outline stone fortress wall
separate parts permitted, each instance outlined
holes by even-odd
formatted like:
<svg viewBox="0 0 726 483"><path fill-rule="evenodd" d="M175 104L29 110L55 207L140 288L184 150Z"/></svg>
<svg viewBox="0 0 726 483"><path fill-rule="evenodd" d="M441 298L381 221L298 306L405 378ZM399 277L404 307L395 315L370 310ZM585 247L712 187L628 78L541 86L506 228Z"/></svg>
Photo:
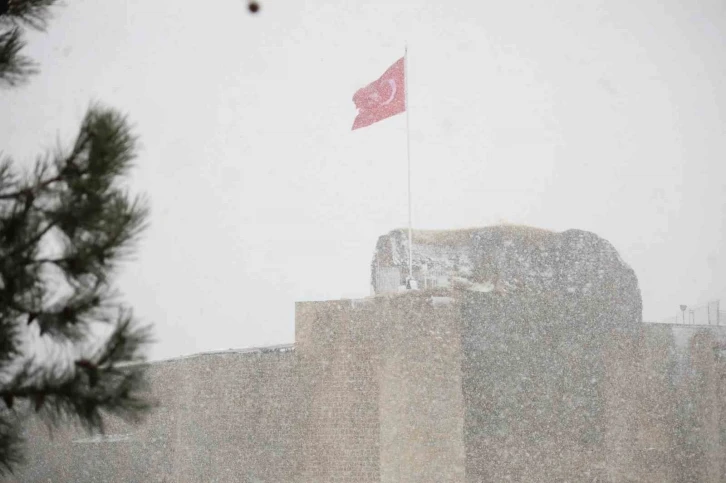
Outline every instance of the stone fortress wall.
<svg viewBox="0 0 726 483"><path fill-rule="evenodd" d="M638 281L606 241L585 232L573 231L546 237L552 245L518 251L519 263L538 267L530 279L509 268L501 252L521 242L500 232L489 235L489 267L496 262L501 290L491 290L488 279L470 279L454 287L379 295L367 299L296 303L296 340L294 346L206 354L149 364L152 388L161 405L142 425L131 427L113 420L105 437L90 437L79 430L58 430L51 439L39 424L30 426L30 464L11 481L118 481L181 482L192 481L342 483L551 481L644 482L726 481L725 455L726 403L722 380L726 372L722 356L726 335L722 328L701 328L642 323Z"/></svg>

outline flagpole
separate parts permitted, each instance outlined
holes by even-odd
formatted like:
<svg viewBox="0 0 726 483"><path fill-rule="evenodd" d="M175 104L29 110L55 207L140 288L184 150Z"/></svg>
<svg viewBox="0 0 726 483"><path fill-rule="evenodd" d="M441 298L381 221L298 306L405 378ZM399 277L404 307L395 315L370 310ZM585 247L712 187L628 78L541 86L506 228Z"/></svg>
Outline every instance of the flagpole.
<svg viewBox="0 0 726 483"><path fill-rule="evenodd" d="M404 54L404 81L405 99L406 121L407 144L408 172L408 227L409 249L409 276L410 280L413 280L412 271L412 235L411 182L411 169L410 146L410 108L408 99L409 95L408 80L408 64L407 45L406 43Z"/></svg>

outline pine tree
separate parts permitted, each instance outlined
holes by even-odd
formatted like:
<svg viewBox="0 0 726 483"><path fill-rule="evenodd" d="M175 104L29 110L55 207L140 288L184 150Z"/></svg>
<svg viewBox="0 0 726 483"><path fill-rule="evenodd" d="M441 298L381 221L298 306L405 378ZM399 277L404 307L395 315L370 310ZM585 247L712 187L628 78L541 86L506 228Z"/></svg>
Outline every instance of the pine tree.
<svg viewBox="0 0 726 483"><path fill-rule="evenodd" d="M112 109L97 105L89 107L74 143L67 149L60 149L37 160L32 170L20 171L7 156L0 155L0 399L0 475L14 470L24 460L22 429L29 417L41 417L51 427L79 422L86 430L103 432L105 419L110 413L135 423L153 406L145 380L142 349L151 341L150 328L139 324L128 309L120 303L110 280L117 267L130 253L146 223L148 211L144 198L131 196L121 184L131 167L136 154L136 140L125 117ZM8 88L25 82L37 70L33 62L22 55L24 28L43 29L55 0L0 0L0 87Z"/></svg>

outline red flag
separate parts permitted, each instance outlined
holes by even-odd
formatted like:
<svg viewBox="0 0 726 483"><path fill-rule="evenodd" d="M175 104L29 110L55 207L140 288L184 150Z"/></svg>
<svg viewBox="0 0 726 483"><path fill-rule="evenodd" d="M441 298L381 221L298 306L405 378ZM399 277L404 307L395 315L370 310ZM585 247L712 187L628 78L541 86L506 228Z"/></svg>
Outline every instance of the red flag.
<svg viewBox="0 0 726 483"><path fill-rule="evenodd" d="M406 107L406 98L404 76L404 58L401 58L390 67L379 79L360 89L353 95L353 100L359 111L351 130L362 128L405 111Z"/></svg>

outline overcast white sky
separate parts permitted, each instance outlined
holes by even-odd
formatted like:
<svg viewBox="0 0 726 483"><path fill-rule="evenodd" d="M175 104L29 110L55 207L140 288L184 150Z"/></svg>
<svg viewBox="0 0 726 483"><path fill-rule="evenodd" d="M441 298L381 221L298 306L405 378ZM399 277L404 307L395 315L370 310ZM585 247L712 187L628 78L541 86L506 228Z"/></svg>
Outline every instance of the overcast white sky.
<svg viewBox="0 0 726 483"><path fill-rule="evenodd" d="M639 276L646 321L675 315L679 303L698 304L726 296L726 8L724 0L655 0L592 2L475 1L415 2L372 0L351 2L264 0L258 16L248 14L244 0L189 1L81 0L59 8L48 32L32 35L27 53L40 62L43 71L24 88L0 91L0 148L24 164L59 140L69 144L90 101L97 100L126 111L135 125L143 146L131 186L150 195L154 214L136 259L123 271L119 286L142 320L154 323L159 341L150 354L154 360L202 351L294 342L294 301L368 296L372 252L378 235L407 224L405 115L400 115L359 131L349 131L356 112L351 99L355 90L376 78L400 56L408 42L414 227L445 230L507 221L556 230L575 228L593 231L613 243Z"/></svg>

